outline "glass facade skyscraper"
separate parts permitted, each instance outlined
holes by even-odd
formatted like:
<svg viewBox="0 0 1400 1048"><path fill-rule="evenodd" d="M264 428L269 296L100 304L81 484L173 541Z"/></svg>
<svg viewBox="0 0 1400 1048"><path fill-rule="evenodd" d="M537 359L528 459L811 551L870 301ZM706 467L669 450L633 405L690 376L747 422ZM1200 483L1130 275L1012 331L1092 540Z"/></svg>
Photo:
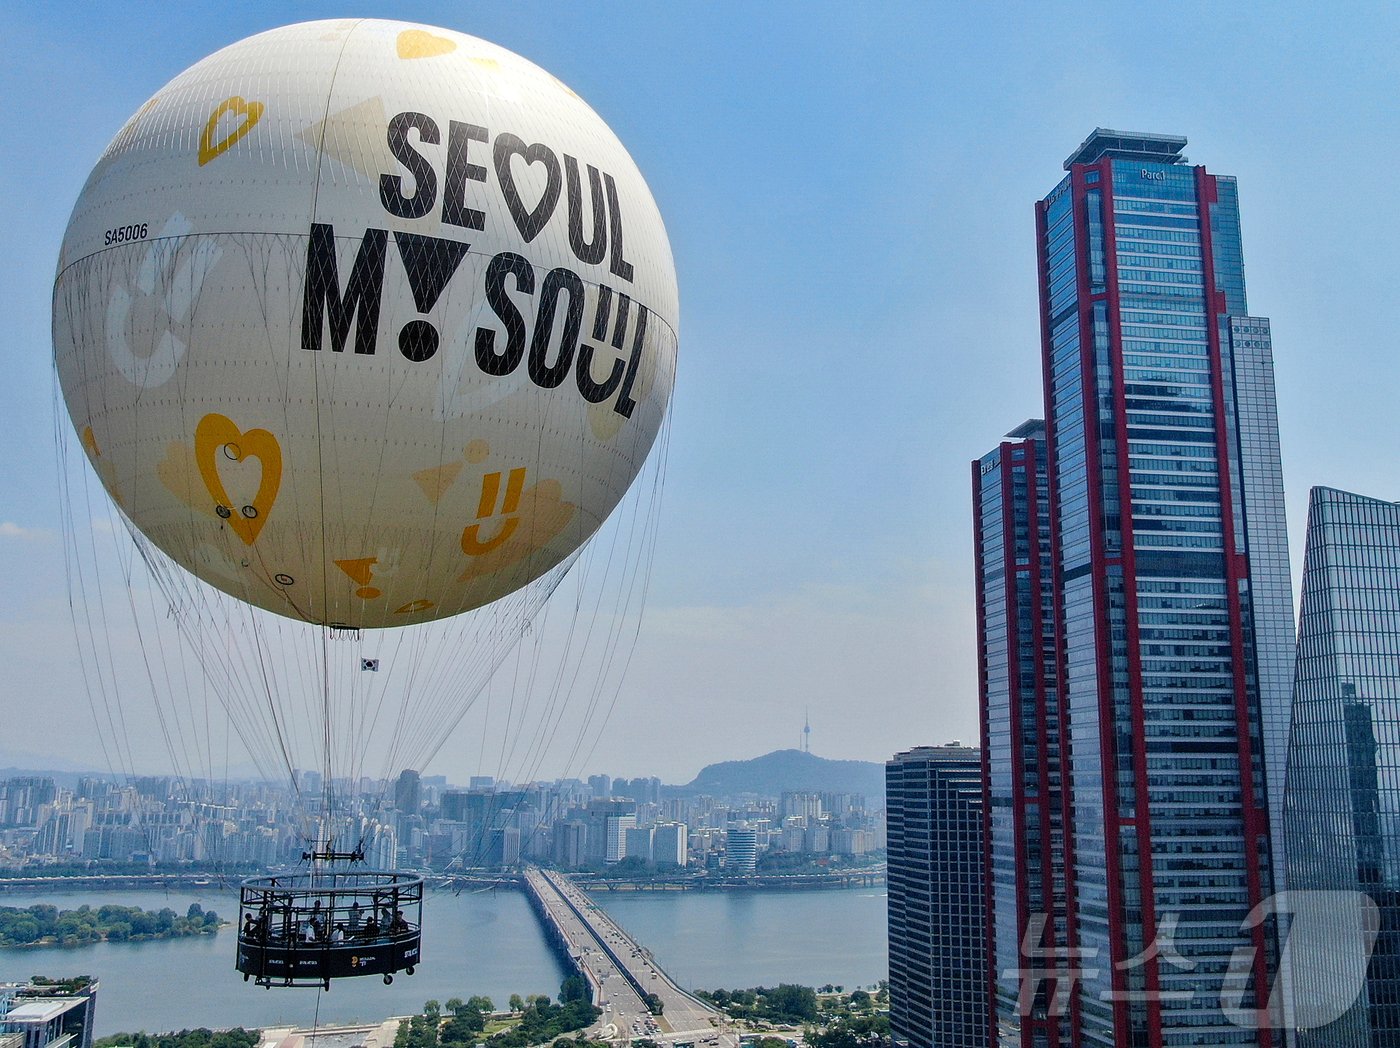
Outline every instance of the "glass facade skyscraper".
<svg viewBox="0 0 1400 1048"><path fill-rule="evenodd" d="M1380 908L1380 930L1360 994L1351 950L1316 950L1295 959L1293 979L1301 1024L1306 1022L1303 1002L1332 1001L1351 1005L1336 1021L1299 1033L1299 1048L1373 1048L1400 1043L1400 505L1328 488L1313 488L1310 498L1286 797L1290 889L1363 892ZM1360 934L1357 928L1336 927L1335 936Z"/></svg>
<svg viewBox="0 0 1400 1048"><path fill-rule="evenodd" d="M1282 872L1280 814L1268 794L1282 784L1293 632L1268 322L1247 314L1236 181L1185 163L1183 138L1096 130L1065 163L1067 175L1037 207L1053 610L1060 636L1057 671L1070 808L1069 931L1081 958L1073 991L1074 1044L1120 1048L1177 1045L1281 1044L1275 1031L1238 1025L1221 997L1232 957L1252 959L1238 1005L1253 1010L1267 999L1276 947L1265 924L1242 929L1246 916L1273 892Z"/></svg>
<svg viewBox="0 0 1400 1048"><path fill-rule="evenodd" d="M955 743L939 747L920 747L897 755L886 764L890 1025L894 1043L912 1048L986 1048L990 1045L988 1000L987 945L982 808L984 799L979 751Z"/></svg>
<svg viewBox="0 0 1400 1048"><path fill-rule="evenodd" d="M986 803L984 811L990 917L989 971L995 983L990 1007L996 1024L995 1043L1012 1048L1052 1048L1067 1043L1072 1016L1065 977L1071 942L1066 907L1069 879L1065 832L1068 815L1064 776L1058 684L1058 632L1055 618L1045 428L1043 420L1031 420L1016 429L997 447L972 464L978 622L979 689Z"/></svg>

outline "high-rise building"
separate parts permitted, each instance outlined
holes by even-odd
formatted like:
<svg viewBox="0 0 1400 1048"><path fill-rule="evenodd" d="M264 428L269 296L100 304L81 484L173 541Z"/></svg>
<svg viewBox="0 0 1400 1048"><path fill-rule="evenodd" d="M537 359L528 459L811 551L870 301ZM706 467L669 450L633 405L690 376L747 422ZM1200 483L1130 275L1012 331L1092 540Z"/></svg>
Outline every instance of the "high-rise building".
<svg viewBox="0 0 1400 1048"><path fill-rule="evenodd" d="M886 764L890 1026L895 1043L913 1048L987 1048L991 1045L988 1002L986 905L983 852L983 792L979 751L955 743L940 747L920 747L897 755Z"/></svg>
<svg viewBox="0 0 1400 1048"><path fill-rule="evenodd" d="M618 862L627 856L628 832L636 827L636 814L626 814L624 815L608 815L605 820L605 832L606 846L604 861L609 864Z"/></svg>
<svg viewBox="0 0 1400 1048"><path fill-rule="evenodd" d="M505 867L517 865L520 860L522 833L517 827L501 827L487 831L482 864L489 867Z"/></svg>
<svg viewBox="0 0 1400 1048"><path fill-rule="evenodd" d="M566 869L575 869L585 864L587 860L587 824L581 820L560 821L554 826L552 855L555 862Z"/></svg>
<svg viewBox="0 0 1400 1048"><path fill-rule="evenodd" d="M818 821L824 814L822 801L819 794L794 791L782 791L779 812L782 817L799 816L810 822Z"/></svg>
<svg viewBox="0 0 1400 1048"><path fill-rule="evenodd" d="M422 789L419 772L406 768L400 774L395 784L394 797L394 806L398 811L411 815L417 814L421 808L422 802Z"/></svg>
<svg viewBox="0 0 1400 1048"><path fill-rule="evenodd" d="M684 823L674 822L663 822L656 825L653 837L653 855L655 863L659 866L685 866L687 862L687 827Z"/></svg>
<svg viewBox="0 0 1400 1048"><path fill-rule="evenodd" d="M1286 793L1290 890L1365 892L1380 910L1380 932L1368 969L1345 961L1356 956L1353 942L1337 942L1327 956L1295 956L1293 988L1300 1026L1308 1026L1311 1002L1337 1001L1350 1006L1338 1019L1299 1034L1299 1048L1363 1048L1400 1043L1400 786L1395 769L1400 766L1400 505L1323 487L1311 491L1299 626L1298 651ZM1360 929L1346 927L1346 910L1332 905L1333 935L1359 937ZM1365 969L1364 989L1355 979Z"/></svg>
<svg viewBox="0 0 1400 1048"><path fill-rule="evenodd" d="M1044 421L1035 419L1017 428L997 447L972 464L978 617L979 686L985 806L983 810L989 909L989 984L993 1043L1020 1048L1069 1044L1071 1010L1059 995L1071 944L1066 909L1068 875L1064 828L1069 820L1063 782L1056 623Z"/></svg>
<svg viewBox="0 0 1400 1048"><path fill-rule="evenodd" d="M757 833L753 828L730 826L726 833L725 867L727 871L733 871L737 873L754 873L757 865Z"/></svg>
<svg viewBox="0 0 1400 1048"><path fill-rule="evenodd" d="M1066 783L1071 799L1069 930L1081 959L1073 996L1077 1045L1278 1045L1277 1031L1232 1023L1222 991L1232 957L1250 959L1240 1009L1247 1013L1267 1000L1275 949L1266 923L1243 929L1245 917L1274 891L1282 849L1281 804L1269 805L1269 791L1281 789L1291 688L1292 615L1268 321L1247 315L1236 181L1185 162L1185 138L1097 130L1065 161L1066 176L1036 208L1055 610L1061 636L1058 689L1067 726Z"/></svg>

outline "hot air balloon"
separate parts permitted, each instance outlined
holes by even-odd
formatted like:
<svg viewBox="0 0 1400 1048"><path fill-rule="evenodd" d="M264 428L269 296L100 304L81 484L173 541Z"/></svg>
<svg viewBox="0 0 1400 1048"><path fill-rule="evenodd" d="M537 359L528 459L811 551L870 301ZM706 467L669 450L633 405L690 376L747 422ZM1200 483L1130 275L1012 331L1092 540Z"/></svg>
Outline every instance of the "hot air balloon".
<svg viewBox="0 0 1400 1048"><path fill-rule="evenodd" d="M238 967L264 984L327 984L335 976L413 971L422 883L397 873L330 872L335 861L364 858L345 825L355 806L329 786L361 775L373 750L374 687L359 680L380 659L337 657L332 645L389 630L401 637L387 668L413 663L385 761L436 750L467 702L457 670L445 682L426 666L459 616L480 608L507 608L468 641L483 673L494 667L635 480L662 428L675 374L679 304L670 246L656 205L633 160L602 120L560 80L508 50L451 30L389 21L341 20L286 26L237 42L187 69L143 104L114 138L83 187L63 241L54 291L54 359L62 396L89 463L130 529L142 559L248 749L294 778L308 746L327 786L309 805L316 822L302 879L247 886ZM329 934L352 911L388 906L378 938L332 945ZM305 660L276 682L272 639L302 645Z"/></svg>

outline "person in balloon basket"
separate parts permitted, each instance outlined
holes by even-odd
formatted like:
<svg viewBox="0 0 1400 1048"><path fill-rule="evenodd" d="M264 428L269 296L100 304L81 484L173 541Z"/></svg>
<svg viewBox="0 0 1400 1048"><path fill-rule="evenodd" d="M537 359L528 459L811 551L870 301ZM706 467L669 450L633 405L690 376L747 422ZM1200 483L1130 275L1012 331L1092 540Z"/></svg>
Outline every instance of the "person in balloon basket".
<svg viewBox="0 0 1400 1048"><path fill-rule="evenodd" d="M391 938L396 938L409 932L410 928L404 917L402 909L395 910L393 918L388 927L388 932Z"/></svg>
<svg viewBox="0 0 1400 1048"><path fill-rule="evenodd" d="M313 908L303 927L303 939L307 942L318 941L325 938L325 921L321 909L321 900L317 899L314 903Z"/></svg>

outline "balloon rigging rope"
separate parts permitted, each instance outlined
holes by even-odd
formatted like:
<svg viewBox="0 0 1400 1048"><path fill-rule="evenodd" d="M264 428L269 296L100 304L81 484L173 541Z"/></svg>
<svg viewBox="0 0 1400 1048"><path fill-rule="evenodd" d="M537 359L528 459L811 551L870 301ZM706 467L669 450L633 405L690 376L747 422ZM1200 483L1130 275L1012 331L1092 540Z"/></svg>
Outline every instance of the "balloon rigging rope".
<svg viewBox="0 0 1400 1048"><path fill-rule="evenodd" d="M55 377L55 441L59 462L60 477L65 481L60 486L60 515L64 538L64 563L69 615L75 637L79 642L79 665L85 693L94 721L99 727L98 736L105 763L116 778L116 763L107 742L111 736L115 745L114 728L105 682L99 673L90 673L87 652L91 647L92 632L90 628L85 632L90 641L86 649L82 643L84 632L79 622L78 605L82 605L85 616L87 607L85 581L76 564L78 536L74 526L71 493L67 479L70 468L66 438L58 401L57 381ZM102 699L108 730L103 730L103 717L99 714L94 696L95 692Z"/></svg>
<svg viewBox="0 0 1400 1048"><path fill-rule="evenodd" d="M381 807L395 767L426 767L480 696L491 697L487 687L514 650L495 777L531 781L549 753L582 682L588 679L586 706L567 763L590 759L617 704L622 677L633 653L649 584L669 430L664 422L648 468L655 470L649 487L642 476L607 525L612 534L599 536L522 590L479 612L396 633L391 652L375 651L390 672L368 678L331 654L330 633L252 609L192 578L138 532L124 514L114 514L126 527L106 529L115 548L123 534L132 541L115 559L130 590L127 606L156 703L162 738L188 794L196 769L215 780L209 704L210 692L227 713L224 771L227 796L229 736L236 735L265 778L270 778L269 754L298 794L297 755L303 730L320 724L329 795L341 770L348 768L351 792L361 777L381 722L393 707L392 727L375 810ZM110 768L121 762L134 778L134 756L116 664L94 527L88 527L88 557L81 557L72 497L64 496L70 615L78 629L80 603L89 643L81 663L93 717L109 726L101 741ZM571 569L575 588L553 670L543 678L549 619L547 600ZM149 584L144 605L137 606L134 552L166 599L181 642L151 648L161 617ZM205 744L202 753L191 707L188 722L178 714L191 693L187 655L201 666ZM334 693L352 696L342 733L333 734ZM312 717L308 673L320 683L321 708ZM65 475L74 468L64 440L57 449ZM478 763L485 763L487 732L483 727ZM306 658L311 639L320 639L320 651ZM588 594L596 570L604 582ZM545 707L534 716L532 708L542 694ZM92 517L90 487L82 491ZM355 654L365 652L362 634Z"/></svg>

